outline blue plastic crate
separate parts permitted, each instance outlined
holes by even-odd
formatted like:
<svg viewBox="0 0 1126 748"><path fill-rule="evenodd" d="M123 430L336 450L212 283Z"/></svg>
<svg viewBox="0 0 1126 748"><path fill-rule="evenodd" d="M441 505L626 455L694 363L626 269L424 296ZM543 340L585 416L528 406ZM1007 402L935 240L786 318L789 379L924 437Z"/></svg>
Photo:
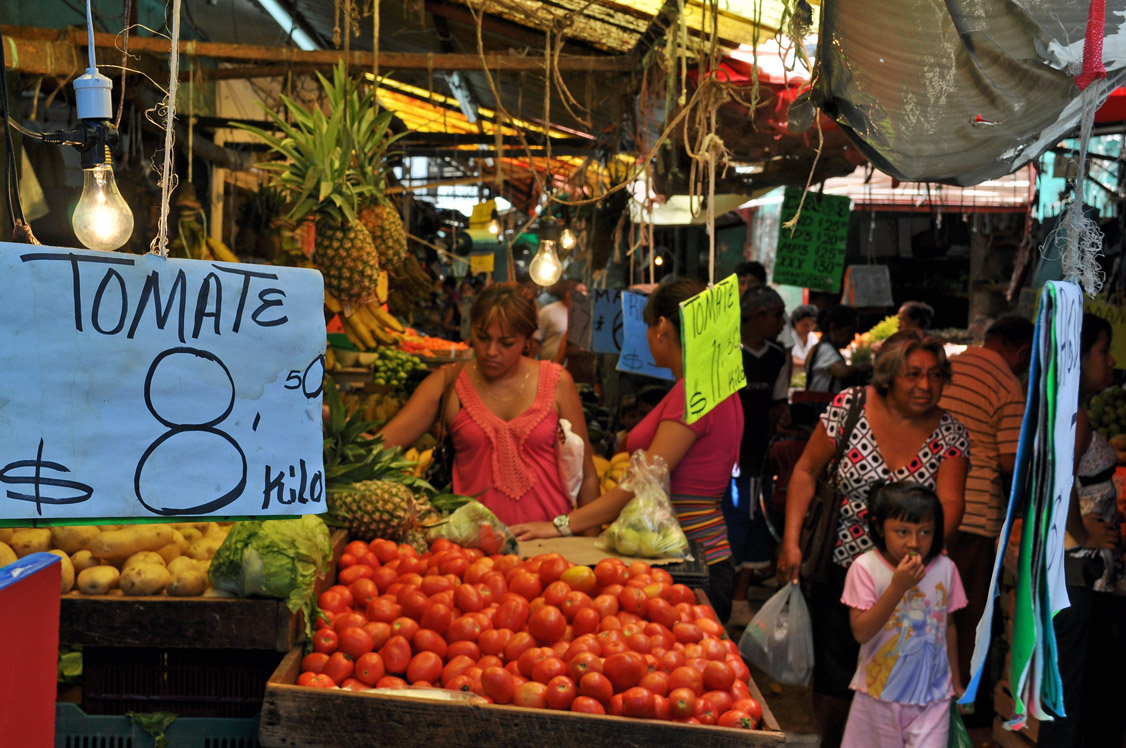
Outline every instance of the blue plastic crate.
<svg viewBox="0 0 1126 748"><path fill-rule="evenodd" d="M88 715L77 704L61 702L56 704L55 748L153 748L155 739L125 716ZM165 733L169 745L178 748L259 748L258 735L259 716L247 718L225 718L181 717L174 721Z"/></svg>

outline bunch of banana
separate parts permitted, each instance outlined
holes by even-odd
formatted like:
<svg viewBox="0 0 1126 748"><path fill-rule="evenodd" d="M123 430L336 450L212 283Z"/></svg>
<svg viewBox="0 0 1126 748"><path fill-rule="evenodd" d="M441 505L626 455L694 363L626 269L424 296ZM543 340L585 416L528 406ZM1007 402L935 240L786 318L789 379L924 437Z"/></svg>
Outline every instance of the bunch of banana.
<svg viewBox="0 0 1126 748"><path fill-rule="evenodd" d="M405 454L405 459L415 461L413 472L414 477L423 477L431 462L433 454L433 448L426 449L421 452L412 446Z"/></svg>
<svg viewBox="0 0 1126 748"><path fill-rule="evenodd" d="M599 466L596 457L596 467L600 476L601 490L605 492L617 486L625 476L629 468L630 460L630 456L628 452L621 452L614 455L608 462L604 470Z"/></svg>
<svg viewBox="0 0 1126 748"><path fill-rule="evenodd" d="M344 305L326 290L325 295L325 305L330 311L340 314L347 338L361 351L372 350L379 346L393 346L397 344L399 335L406 329L394 316L382 308L378 301L374 300L364 305L356 304Z"/></svg>
<svg viewBox="0 0 1126 748"><path fill-rule="evenodd" d="M413 255L408 255L403 261L390 267L391 290L386 301L393 312L406 316L417 310L418 302L429 297L433 289L434 282Z"/></svg>

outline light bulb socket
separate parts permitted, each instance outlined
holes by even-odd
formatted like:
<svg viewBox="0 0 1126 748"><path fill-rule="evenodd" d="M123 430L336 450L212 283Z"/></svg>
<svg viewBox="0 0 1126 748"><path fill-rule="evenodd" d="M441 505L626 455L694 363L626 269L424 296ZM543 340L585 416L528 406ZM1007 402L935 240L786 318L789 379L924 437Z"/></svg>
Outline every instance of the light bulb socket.
<svg viewBox="0 0 1126 748"><path fill-rule="evenodd" d="M80 151L80 158L81 168L85 170L105 165L112 165L112 159L111 150L119 143L119 132L106 120L92 120L80 119L76 128L67 135L68 143L75 146Z"/></svg>
<svg viewBox="0 0 1126 748"><path fill-rule="evenodd" d="M109 120L112 116L111 81L105 76L99 73L96 68L86 68L85 74L77 78L74 83L76 95L76 105L77 117L81 120Z"/></svg>

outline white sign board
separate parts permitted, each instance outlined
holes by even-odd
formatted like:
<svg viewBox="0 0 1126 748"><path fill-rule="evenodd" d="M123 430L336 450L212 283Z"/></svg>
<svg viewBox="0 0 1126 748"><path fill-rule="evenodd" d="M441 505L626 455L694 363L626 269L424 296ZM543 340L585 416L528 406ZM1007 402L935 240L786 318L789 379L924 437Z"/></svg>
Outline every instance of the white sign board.
<svg viewBox="0 0 1126 748"><path fill-rule="evenodd" d="M288 515L324 512L321 396L324 372L323 279L315 270L199 261L0 243L0 365L9 383L0 399L0 520L131 517Z"/></svg>

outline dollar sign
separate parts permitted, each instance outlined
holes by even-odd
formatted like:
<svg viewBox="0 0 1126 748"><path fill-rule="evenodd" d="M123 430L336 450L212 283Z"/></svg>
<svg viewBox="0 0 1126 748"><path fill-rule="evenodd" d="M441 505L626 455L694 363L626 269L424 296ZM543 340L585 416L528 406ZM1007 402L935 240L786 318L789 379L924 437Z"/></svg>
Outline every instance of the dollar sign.
<svg viewBox="0 0 1126 748"><path fill-rule="evenodd" d="M37 515L42 517L42 504L57 505L80 503L92 497L93 489L89 486L80 482L42 476L44 469L67 473L69 469L59 463L53 462L44 462L42 458L44 442L40 439L35 460L21 460L10 463L0 471L0 482L11 485L34 485L34 493L24 493L10 490L6 492L8 498L35 503ZM75 495L55 497L43 495L40 489L45 486L78 491ZM11 475L20 468L33 468L33 475L28 476Z"/></svg>

